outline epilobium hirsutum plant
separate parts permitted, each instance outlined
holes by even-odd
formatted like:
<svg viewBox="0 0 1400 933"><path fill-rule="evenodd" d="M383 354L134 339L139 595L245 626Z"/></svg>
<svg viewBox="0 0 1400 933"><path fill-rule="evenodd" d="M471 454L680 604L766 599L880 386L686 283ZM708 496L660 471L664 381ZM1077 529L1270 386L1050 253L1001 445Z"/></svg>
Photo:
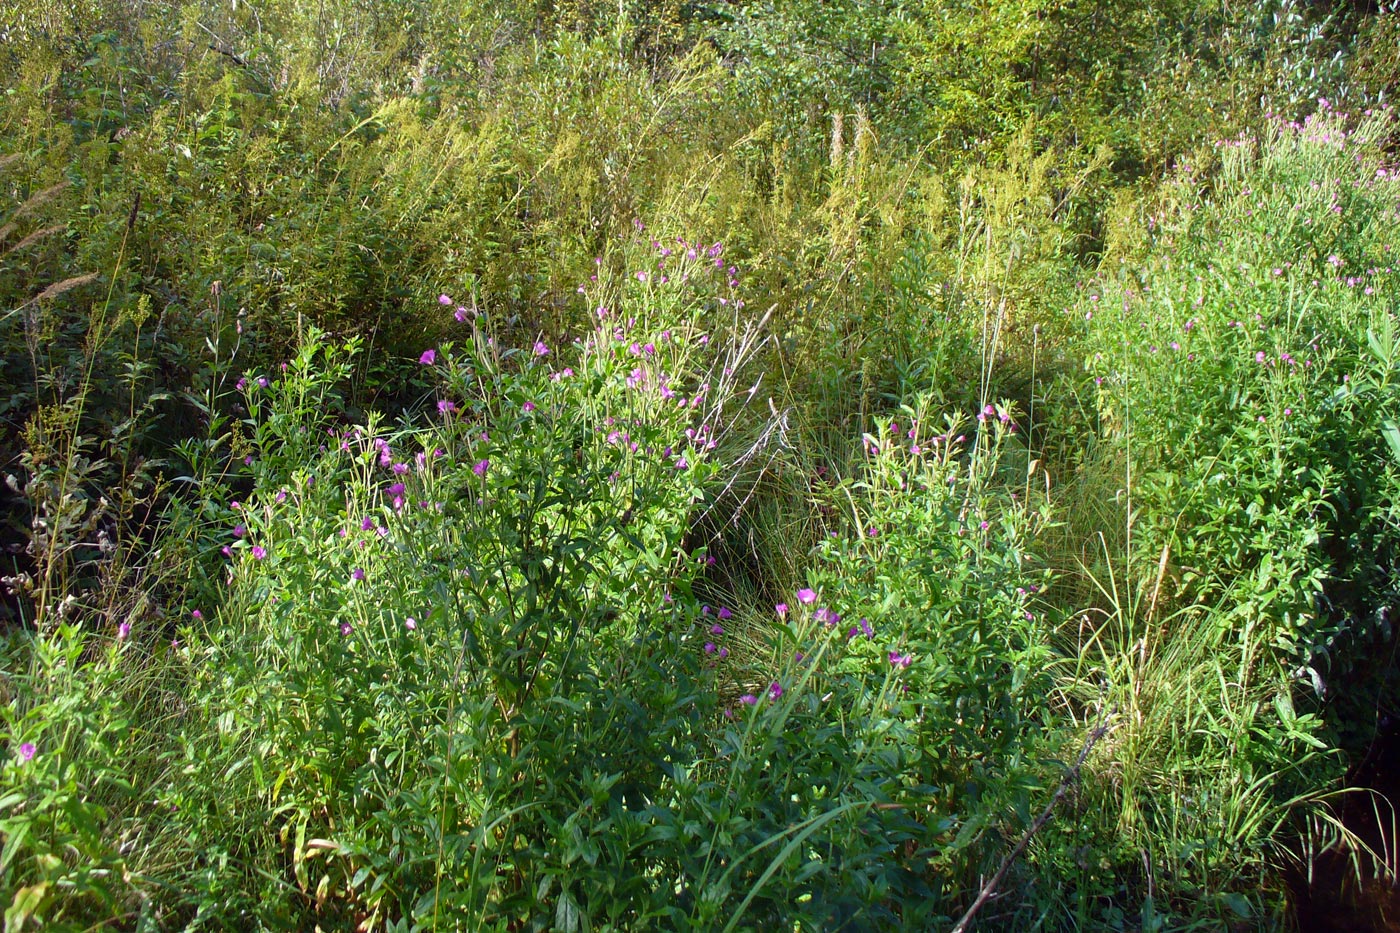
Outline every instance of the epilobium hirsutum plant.
<svg viewBox="0 0 1400 933"><path fill-rule="evenodd" d="M300 894L256 883L227 890L220 912L254 911L268 920L359 918L379 923L495 925L523 917L584 915L635 923L651 909L676 909L675 879L636 851L645 833L619 836L615 824L667 798L671 771L705 760L705 735L715 707L689 583L703 556L679 548L698 494L717 468L710 459L744 360L710 347L696 316L713 309L684 280L706 274L714 257L680 261L673 281L653 284L640 275L589 310L596 326L571 344L538 339L525 349L500 351L485 322L449 310L463 337L421 353L420 363L442 377L430 427L386 432L378 424L325 426L316 376L301 366L243 384L254 414L249 432L257 489L237 505L228 534L230 596L216 620L191 636L208 659L192 691L208 717L192 731L185 765L219 792L206 798L187 784L168 801L180 819L220 825L209 853L293 881ZM237 766L251 745L256 766Z"/></svg>
<svg viewBox="0 0 1400 933"><path fill-rule="evenodd" d="M1097 592L1093 609L1066 617L1063 633L1074 667L1065 689L1081 698L1099 694L1103 678L1124 715L1111 744L1113 773L1089 781L1078 829L1051 827L1063 854L1095 832L1103 840L1099 865L1048 854L1079 891L1116 887L1125 873L1154 872L1155 901L1064 904L1085 917L1141 916L1144 927L1169 915L1255 919L1279 900L1255 894L1269 869L1288 861L1307 814L1325 814L1317 790L1346 769L1319 716L1362 653L1391 638L1385 607L1395 603L1397 458L1394 333L1400 185L1376 144L1394 123L1389 112L1345 116L1323 109L1300 123L1273 122L1261 137L1246 136L1218 144L1221 167L1206 189L1198 173L1183 169L1145 218L1149 252L1139 269L1088 287L1073 312L1082 327L1084 370L1075 389L1094 410L1098 447L1074 478L1079 485L1065 511L1086 512L1111 495L1122 524L1090 544L1105 557L1091 572Z"/></svg>

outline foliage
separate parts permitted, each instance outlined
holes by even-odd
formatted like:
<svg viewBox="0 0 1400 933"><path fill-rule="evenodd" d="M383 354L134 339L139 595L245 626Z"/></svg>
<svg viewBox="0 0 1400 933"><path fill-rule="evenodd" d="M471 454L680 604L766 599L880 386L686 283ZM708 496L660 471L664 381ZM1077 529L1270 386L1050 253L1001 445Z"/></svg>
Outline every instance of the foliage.
<svg viewBox="0 0 1400 933"><path fill-rule="evenodd" d="M1285 877L1327 845L1351 854L1356 873L1395 869L1344 822L1337 791L1376 731L1366 703L1392 708L1397 565L1396 222L1393 13L1297 3L595 3L9 3L0 13L0 398L6 598L0 624L0 895L7 928L946 929L1029 833L977 923L990 930L1286 928ZM1059 784L1089 734L1102 736L1069 786Z"/></svg>

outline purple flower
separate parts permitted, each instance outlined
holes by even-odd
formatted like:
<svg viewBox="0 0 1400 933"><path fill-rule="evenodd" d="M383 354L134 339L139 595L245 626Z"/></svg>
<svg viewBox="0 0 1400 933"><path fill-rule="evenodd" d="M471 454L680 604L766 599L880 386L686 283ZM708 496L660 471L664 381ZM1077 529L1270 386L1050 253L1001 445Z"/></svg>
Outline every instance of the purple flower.
<svg viewBox="0 0 1400 933"><path fill-rule="evenodd" d="M288 493L284 490L279 490L275 496L275 502L279 504L285 502Z"/></svg>
<svg viewBox="0 0 1400 933"><path fill-rule="evenodd" d="M724 629L720 624L715 624L710 627L710 633L714 635L721 635L724 633Z"/></svg>
<svg viewBox="0 0 1400 933"><path fill-rule="evenodd" d="M231 534L236 538L242 538L246 533L246 527L240 524L234 527Z"/></svg>
<svg viewBox="0 0 1400 933"><path fill-rule="evenodd" d="M721 646L718 653L719 658L723 659L728 657L729 653L726 647Z"/></svg>
<svg viewBox="0 0 1400 933"><path fill-rule="evenodd" d="M778 682L773 682L770 686L768 692L771 699L776 700L780 698L783 694L784 690Z"/></svg>
<svg viewBox="0 0 1400 933"><path fill-rule="evenodd" d="M704 650L706 654L713 654L717 650L717 646L712 642L706 642L704 645Z"/></svg>
<svg viewBox="0 0 1400 933"><path fill-rule="evenodd" d="M347 621L340 623L339 629L341 636L349 636L352 630L351 624Z"/></svg>
<svg viewBox="0 0 1400 933"><path fill-rule="evenodd" d="M362 519L360 527L364 531L371 531L374 527L374 522L372 518L367 516Z"/></svg>
<svg viewBox="0 0 1400 933"><path fill-rule="evenodd" d="M479 477L485 477L490 465L489 459L482 459L473 465L473 472Z"/></svg>
<svg viewBox="0 0 1400 933"><path fill-rule="evenodd" d="M840 621L840 615L826 607L820 607L813 614L813 620L824 623L828 627L833 627Z"/></svg>
<svg viewBox="0 0 1400 933"><path fill-rule="evenodd" d="M889 663L894 667L902 669L907 668L912 661L912 656L908 653L902 654L895 650L890 650L888 657Z"/></svg>
<svg viewBox="0 0 1400 933"><path fill-rule="evenodd" d="M26 763L32 760L36 754L36 748L34 744L30 742L25 742L20 745L18 749L19 759L21 763Z"/></svg>
<svg viewBox="0 0 1400 933"><path fill-rule="evenodd" d="M351 578L355 581L363 581L365 578L365 573L362 568L357 567L352 571Z"/></svg>
<svg viewBox="0 0 1400 933"><path fill-rule="evenodd" d="M252 547L251 552L253 557L258 560L263 560L267 555L267 551L262 547L256 545Z"/></svg>
<svg viewBox="0 0 1400 933"><path fill-rule="evenodd" d="M732 616L732 612L728 609L724 607L719 608L717 615L720 620L729 620Z"/></svg>
<svg viewBox="0 0 1400 933"><path fill-rule="evenodd" d="M549 347L542 341L538 340L534 343L533 352L535 356L540 357L547 356L550 352Z"/></svg>
<svg viewBox="0 0 1400 933"><path fill-rule="evenodd" d="M391 469L394 475L400 476L406 474L410 469L407 463L397 462L392 464Z"/></svg>
<svg viewBox="0 0 1400 933"><path fill-rule="evenodd" d="M423 352L419 359L419 363L423 365L434 365L436 358L436 350L432 349L428 349Z"/></svg>
<svg viewBox="0 0 1400 933"><path fill-rule="evenodd" d="M453 303L451 298L446 294L439 294L438 299L439 303L444 306L448 306Z"/></svg>
<svg viewBox="0 0 1400 933"><path fill-rule="evenodd" d="M416 620L412 617L407 617L405 621L405 628L410 631L416 630L417 625Z"/></svg>
<svg viewBox="0 0 1400 933"><path fill-rule="evenodd" d="M454 319L459 323L465 323L467 320L469 315L467 309L459 306L454 312Z"/></svg>
<svg viewBox="0 0 1400 933"><path fill-rule="evenodd" d="M788 607L786 603L781 602L776 604L775 609L776 613L780 618L784 618L788 611Z"/></svg>
<svg viewBox="0 0 1400 933"><path fill-rule="evenodd" d="M805 605L810 605L816 600L816 594L811 588L803 588L798 591L797 596L799 602Z"/></svg>
<svg viewBox="0 0 1400 933"><path fill-rule="evenodd" d="M118 640L125 640L129 637L131 628L130 623L123 621L118 627L117 636Z"/></svg>
<svg viewBox="0 0 1400 933"><path fill-rule="evenodd" d="M447 415L456 411L456 406L453 401L444 399L437 402L437 409L440 414Z"/></svg>
<svg viewBox="0 0 1400 933"><path fill-rule="evenodd" d="M530 413L535 411L536 407L534 403L530 401L525 401L522 406L522 412L526 413Z"/></svg>
<svg viewBox="0 0 1400 933"><path fill-rule="evenodd" d="M756 705L758 701L756 696L752 694L745 694L739 697L739 703L750 706Z"/></svg>
<svg viewBox="0 0 1400 933"><path fill-rule="evenodd" d="M257 380L257 385L261 388L266 388L269 383L266 377L259 377Z"/></svg>
<svg viewBox="0 0 1400 933"><path fill-rule="evenodd" d="M196 620L202 620L203 616L202 612L198 608L191 613L191 617Z"/></svg>
<svg viewBox="0 0 1400 933"><path fill-rule="evenodd" d="M395 497L399 497L403 495L405 491L405 485L401 482L397 482L388 487L387 491L390 496Z"/></svg>
<svg viewBox="0 0 1400 933"><path fill-rule="evenodd" d="M862 618L860 621L860 629L867 637L873 639L873 630L867 618Z"/></svg>

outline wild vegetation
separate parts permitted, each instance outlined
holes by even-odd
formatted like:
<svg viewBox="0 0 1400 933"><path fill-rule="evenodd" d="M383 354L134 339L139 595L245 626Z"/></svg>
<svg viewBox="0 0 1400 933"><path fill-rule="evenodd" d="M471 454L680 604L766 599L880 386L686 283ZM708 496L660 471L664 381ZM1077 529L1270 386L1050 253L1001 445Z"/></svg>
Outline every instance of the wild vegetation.
<svg viewBox="0 0 1400 933"><path fill-rule="evenodd" d="M0 660L0 894L6 929L684 930L1283 930L1321 852L1347 860L1349 885L1396 879L1392 801L1354 778L1397 722L1394 612L1400 604L1400 174L1395 4L895 0L462 2L0 0L0 452L6 481ZM1360 804L1386 832L1361 833L1343 815Z"/></svg>

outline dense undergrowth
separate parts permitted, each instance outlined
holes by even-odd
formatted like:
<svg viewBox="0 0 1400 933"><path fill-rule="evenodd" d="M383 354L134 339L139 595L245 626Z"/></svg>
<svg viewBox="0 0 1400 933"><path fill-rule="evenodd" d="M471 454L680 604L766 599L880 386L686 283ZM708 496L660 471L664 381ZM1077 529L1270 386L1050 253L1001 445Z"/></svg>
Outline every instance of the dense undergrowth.
<svg viewBox="0 0 1400 933"><path fill-rule="evenodd" d="M7 929L950 929L1061 930L1286 929L1287 885L1325 847L1351 854L1356 873L1394 880L1395 853L1370 849L1339 820L1347 773L1395 707L1392 622L1400 576L1400 171L1395 166L1394 9L1123 3L752 4L0 4L0 358L6 603L0 677L0 893Z"/></svg>

